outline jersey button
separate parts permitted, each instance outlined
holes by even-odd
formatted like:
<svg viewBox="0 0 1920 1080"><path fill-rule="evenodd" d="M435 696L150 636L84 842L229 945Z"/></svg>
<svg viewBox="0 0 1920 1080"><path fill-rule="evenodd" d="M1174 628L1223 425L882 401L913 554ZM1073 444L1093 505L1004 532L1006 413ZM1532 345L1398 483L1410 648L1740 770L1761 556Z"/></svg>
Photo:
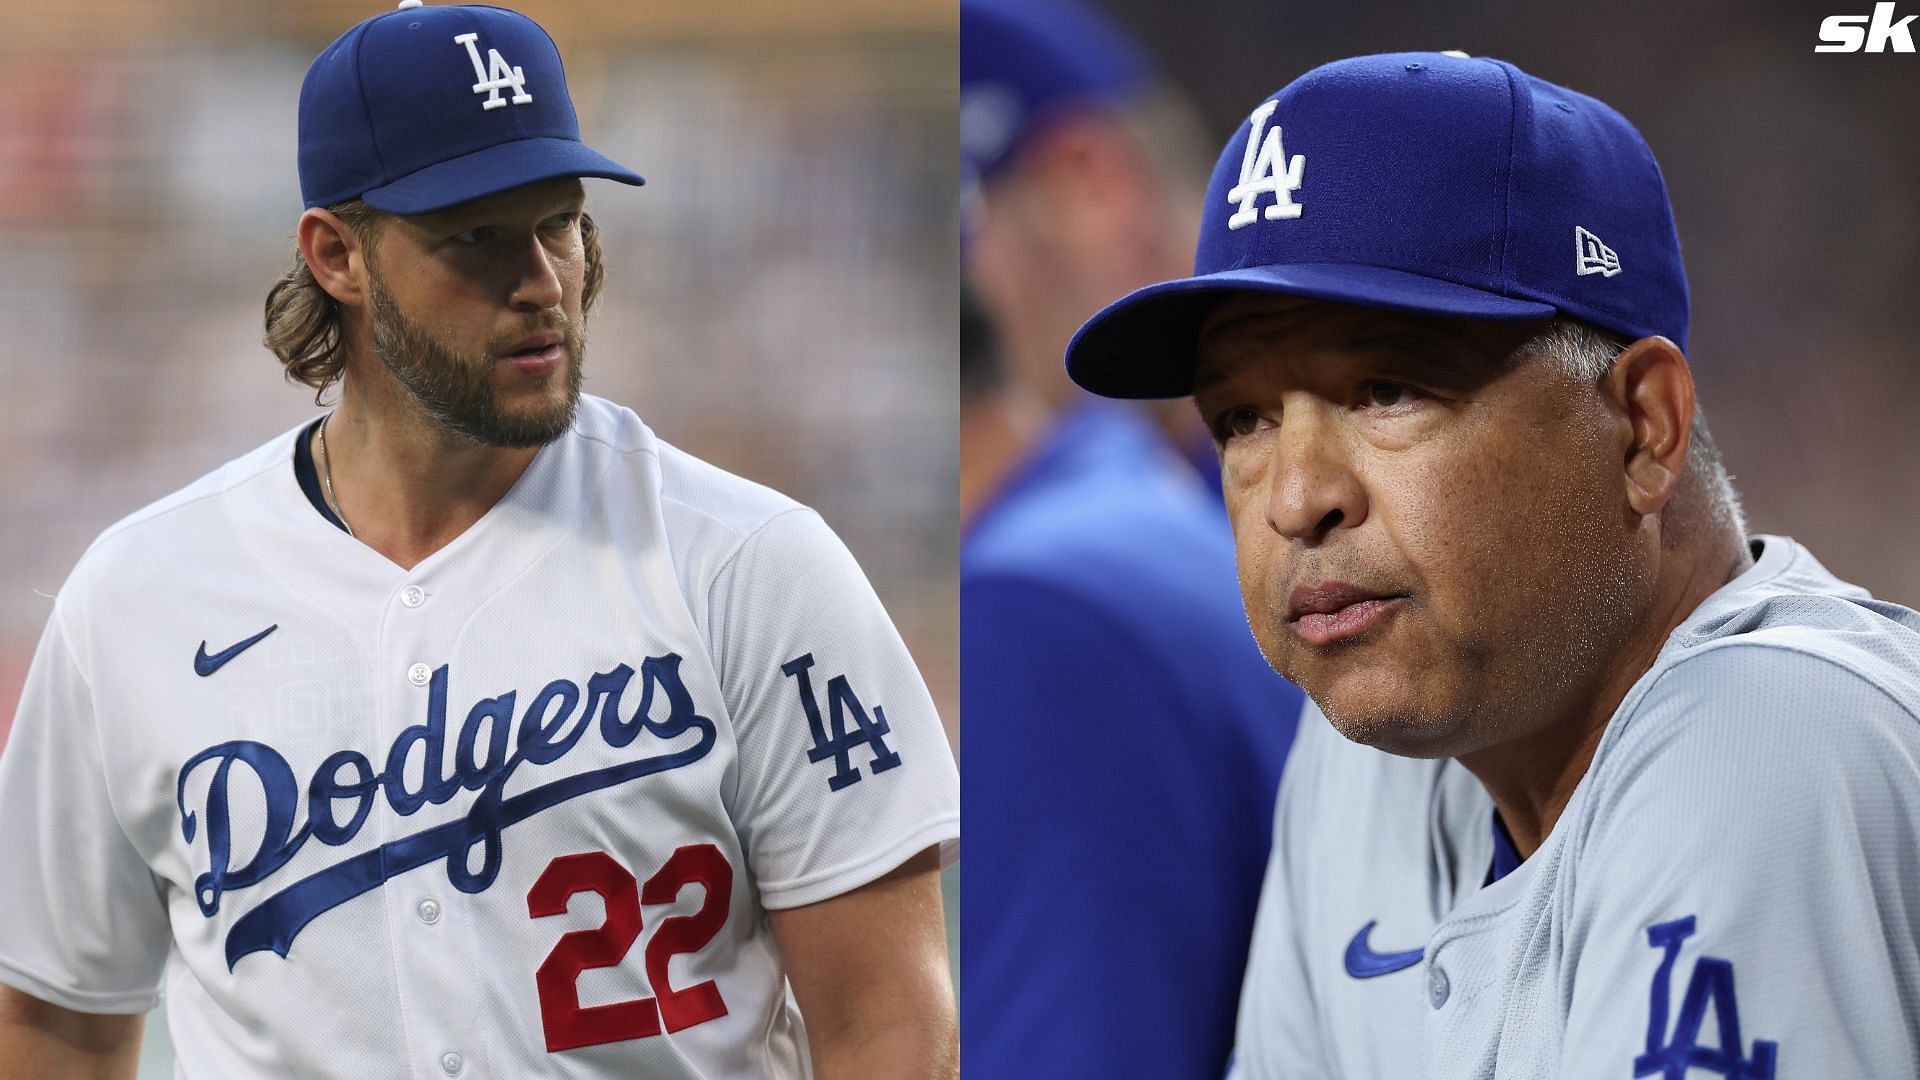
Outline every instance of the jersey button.
<svg viewBox="0 0 1920 1080"><path fill-rule="evenodd" d="M401 596L401 603L408 608L417 608L424 603L425 593L420 587L411 585L403 589Z"/></svg>
<svg viewBox="0 0 1920 1080"><path fill-rule="evenodd" d="M1446 1004L1450 994L1450 981L1444 970L1437 963L1429 967L1428 982L1428 994L1430 1003L1433 1009L1438 1010Z"/></svg>
<svg viewBox="0 0 1920 1080"><path fill-rule="evenodd" d="M441 1067L446 1074L450 1076L458 1075L462 1071L464 1064L462 1056L456 1052L449 1051L443 1054L440 1060Z"/></svg>
<svg viewBox="0 0 1920 1080"><path fill-rule="evenodd" d="M431 925L437 923L441 915L441 908L437 901L430 899L424 899L418 904L417 911L420 919L425 923Z"/></svg>
<svg viewBox="0 0 1920 1080"><path fill-rule="evenodd" d="M432 676L431 670L425 663L415 663L408 669L408 678L415 686L425 686L430 683Z"/></svg>

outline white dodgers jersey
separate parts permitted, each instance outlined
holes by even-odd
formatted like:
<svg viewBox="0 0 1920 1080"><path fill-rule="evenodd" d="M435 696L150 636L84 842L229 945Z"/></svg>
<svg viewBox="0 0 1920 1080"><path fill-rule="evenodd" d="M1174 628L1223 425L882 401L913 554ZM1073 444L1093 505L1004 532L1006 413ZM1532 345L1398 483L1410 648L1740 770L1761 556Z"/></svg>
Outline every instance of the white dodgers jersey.
<svg viewBox="0 0 1920 1080"><path fill-rule="evenodd" d="M1637 1080L1903 1080L1920 1075L1920 615L1836 580L1791 539L1761 536L1757 564L1705 600L1675 631L1612 716L1585 775L1541 848L1497 879L1492 801L1458 762L1399 758L1344 740L1316 707L1307 709L1281 784L1274 844L1242 998L1234 1076L1246 1080Z"/></svg>
<svg viewBox="0 0 1920 1080"><path fill-rule="evenodd" d="M765 912L829 899L876 879L922 849L958 842L957 773L931 699L900 638L850 554L812 510L665 446L628 410L585 396L573 431L540 450L511 491L470 529L409 572L324 521L295 480L293 431L105 532L82 559L56 601L0 765L0 980L67 1009L142 1012L165 992L180 1078L779 1078L807 1076L805 1037Z"/></svg>

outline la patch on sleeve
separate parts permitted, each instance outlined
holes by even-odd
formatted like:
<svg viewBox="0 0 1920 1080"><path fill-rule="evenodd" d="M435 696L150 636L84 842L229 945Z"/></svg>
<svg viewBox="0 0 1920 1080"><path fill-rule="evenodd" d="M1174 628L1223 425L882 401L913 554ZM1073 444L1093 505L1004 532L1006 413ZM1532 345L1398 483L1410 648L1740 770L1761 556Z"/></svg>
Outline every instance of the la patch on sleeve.
<svg viewBox="0 0 1920 1080"><path fill-rule="evenodd" d="M1751 1057L1744 1057L1732 962L1717 957L1701 956L1695 964L1668 1036L1673 971L1683 942L1696 930L1696 917L1691 915L1647 928L1649 945L1664 952L1651 984L1649 1021L1646 1051L1635 1058L1633 1076L1685 1080L1691 1068L1717 1074L1729 1080L1774 1080L1777 1042L1755 1039ZM1702 1047L1699 1041L1708 1006L1712 1005L1717 1021L1717 1046Z"/></svg>
<svg viewBox="0 0 1920 1080"><path fill-rule="evenodd" d="M794 677L813 743L807 755L810 763L834 762L834 770L828 781L830 790L839 791L859 781L863 776L852 760L854 752L864 744L873 751L867 767L876 775L901 765L901 756L887 746L883 738L891 733L882 706L874 705L870 715L844 674L833 676L827 683L828 711L824 721L809 673L816 662L809 652L782 665L783 674Z"/></svg>

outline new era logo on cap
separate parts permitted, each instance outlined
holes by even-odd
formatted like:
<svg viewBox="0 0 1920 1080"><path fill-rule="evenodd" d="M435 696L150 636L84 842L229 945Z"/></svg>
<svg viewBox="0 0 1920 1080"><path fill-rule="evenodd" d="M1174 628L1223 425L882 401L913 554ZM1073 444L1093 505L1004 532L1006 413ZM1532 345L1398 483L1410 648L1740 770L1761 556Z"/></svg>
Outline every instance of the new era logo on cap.
<svg viewBox="0 0 1920 1080"><path fill-rule="evenodd" d="M1621 267L1617 254L1592 233L1583 227L1575 226L1576 248L1576 273L1581 276L1598 273L1606 277L1611 277L1621 272Z"/></svg>

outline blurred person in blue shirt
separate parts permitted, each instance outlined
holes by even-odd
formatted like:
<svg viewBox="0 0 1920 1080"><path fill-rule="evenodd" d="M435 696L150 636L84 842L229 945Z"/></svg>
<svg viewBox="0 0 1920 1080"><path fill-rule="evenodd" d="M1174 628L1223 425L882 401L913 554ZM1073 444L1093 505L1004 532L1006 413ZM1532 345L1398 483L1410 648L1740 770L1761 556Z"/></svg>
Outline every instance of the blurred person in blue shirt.
<svg viewBox="0 0 1920 1080"><path fill-rule="evenodd" d="M1217 497L1183 461L1153 413L1080 395L1066 379L1061 361L1070 333L1106 299L1184 268L1193 225L1175 209L1177 173L1152 118L1153 73L1137 49L1088 8L1038 0L962 0L962 150L971 195L966 216L961 428L963 793L970 855L962 882L962 1053L969 1078L1218 1078L1231 1051L1236 1003L1269 840L1273 797L1303 697L1269 669L1248 634L1235 577L1232 539Z"/></svg>

